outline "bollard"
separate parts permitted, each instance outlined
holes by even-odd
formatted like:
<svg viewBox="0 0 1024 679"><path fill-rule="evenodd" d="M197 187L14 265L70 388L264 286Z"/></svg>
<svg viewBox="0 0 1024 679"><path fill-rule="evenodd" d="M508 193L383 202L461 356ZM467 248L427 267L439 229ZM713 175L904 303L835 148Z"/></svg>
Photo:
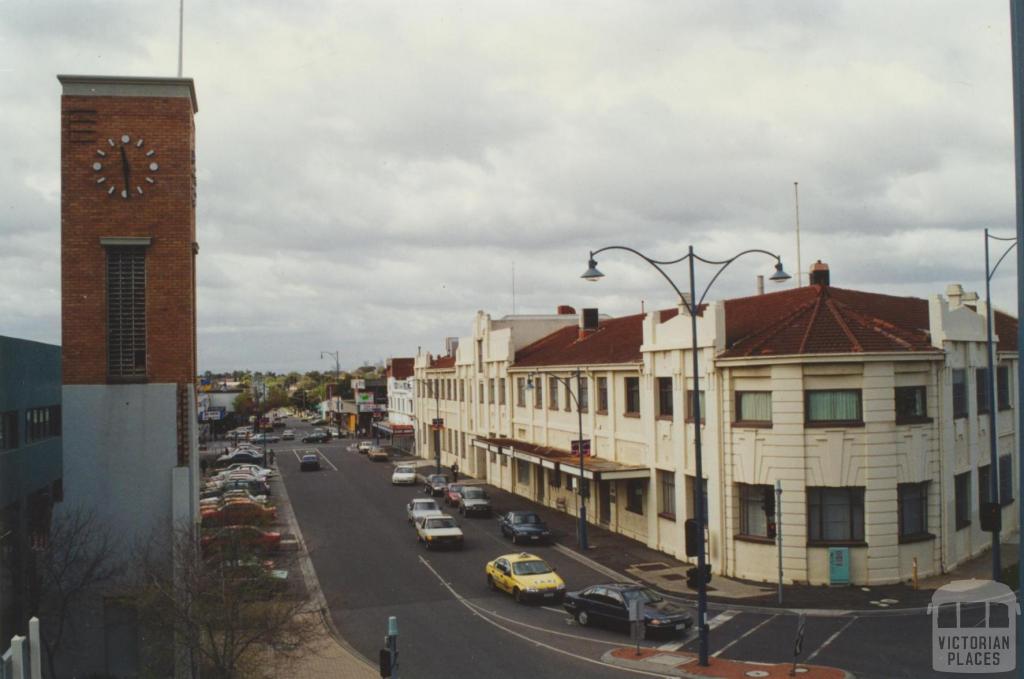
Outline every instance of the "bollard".
<svg viewBox="0 0 1024 679"><path fill-rule="evenodd" d="M31 679L42 679L41 653L41 640L39 619L34 616L29 619L29 643L30 663Z"/></svg>
<svg viewBox="0 0 1024 679"><path fill-rule="evenodd" d="M918 590L918 560L916 556L912 560L912 586L914 590Z"/></svg>

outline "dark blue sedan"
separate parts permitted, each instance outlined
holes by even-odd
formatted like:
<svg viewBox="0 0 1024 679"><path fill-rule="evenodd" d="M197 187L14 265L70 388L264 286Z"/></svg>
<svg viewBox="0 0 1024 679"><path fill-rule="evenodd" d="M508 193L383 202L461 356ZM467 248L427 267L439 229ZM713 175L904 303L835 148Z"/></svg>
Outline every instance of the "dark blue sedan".
<svg viewBox="0 0 1024 679"><path fill-rule="evenodd" d="M510 537L514 544L549 542L551 538L551 532L538 514L531 511L511 511L500 516L498 520L500 530L503 536Z"/></svg>
<svg viewBox="0 0 1024 679"><path fill-rule="evenodd" d="M321 468L319 457L317 454L306 454L301 457L300 464L300 471L319 471Z"/></svg>
<svg viewBox="0 0 1024 679"><path fill-rule="evenodd" d="M662 634L679 635L692 625L693 619L688 609L682 605L667 600L649 588L639 585L613 583L592 586L584 590L567 593L562 606L573 615L581 626L598 625L629 630L629 603L638 600L647 635Z"/></svg>

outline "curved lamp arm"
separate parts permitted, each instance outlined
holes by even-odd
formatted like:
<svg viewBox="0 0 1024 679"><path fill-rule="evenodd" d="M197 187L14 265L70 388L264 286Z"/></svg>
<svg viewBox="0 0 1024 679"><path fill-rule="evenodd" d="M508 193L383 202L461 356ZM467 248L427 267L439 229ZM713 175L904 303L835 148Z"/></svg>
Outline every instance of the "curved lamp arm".
<svg viewBox="0 0 1024 679"><path fill-rule="evenodd" d="M566 391L572 399L578 409L580 408L577 396L572 392L571 383L572 377L562 377L548 373L537 371L528 374L527 379L527 389L533 389L534 387L532 381L536 375L538 378L539 376L546 375L557 380L566 387Z"/></svg>
<svg viewBox="0 0 1024 679"><path fill-rule="evenodd" d="M663 265L671 265L685 260L689 255L673 261L661 261L655 260L632 248L625 246L607 246L590 252L590 259L593 263L594 256L608 250L622 250L630 252L643 259L660 273L670 285L679 297L681 303L688 306L683 293L661 267Z"/></svg>
<svg viewBox="0 0 1024 679"><path fill-rule="evenodd" d="M1007 255L1017 246L1017 239L1014 237L998 237L990 234L986 234L989 239L1000 241L1013 241L998 259L995 264L987 274L987 281L990 281L998 268Z"/></svg>

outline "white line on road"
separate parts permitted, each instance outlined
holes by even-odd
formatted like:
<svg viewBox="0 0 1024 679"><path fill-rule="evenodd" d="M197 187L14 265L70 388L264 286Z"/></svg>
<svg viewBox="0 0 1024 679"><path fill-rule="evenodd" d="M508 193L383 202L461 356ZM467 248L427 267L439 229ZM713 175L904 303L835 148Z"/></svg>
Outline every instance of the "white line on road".
<svg viewBox="0 0 1024 679"><path fill-rule="evenodd" d="M301 458L297 450L293 449L292 452L296 459L301 463Z"/></svg>
<svg viewBox="0 0 1024 679"><path fill-rule="evenodd" d="M314 449L317 453L320 458L328 463L335 472L339 471L337 467L330 460L320 449Z"/></svg>
<svg viewBox="0 0 1024 679"><path fill-rule="evenodd" d="M805 662L808 663L812 660L823 650L830 644L844 631L858 619L856 618L851 618L848 622L830 636L812 653L808 656Z"/></svg>
<svg viewBox="0 0 1024 679"><path fill-rule="evenodd" d="M725 651L745 638L749 636L759 629L779 616L777 615L772 615L740 636L733 640L711 655L714 657L718 657Z"/></svg>
<svg viewBox="0 0 1024 679"><path fill-rule="evenodd" d="M612 569L605 566L558 543L554 543L553 546L556 550L617 582L624 582L632 584L639 584L638 581L623 575Z"/></svg>
<svg viewBox="0 0 1024 679"><path fill-rule="evenodd" d="M737 610L727 610L713 617L708 624L709 630L713 630L730 620L741 612ZM696 638L696 636L687 636L689 637L681 641L674 641L658 646L658 650L667 651L677 651L685 645Z"/></svg>
<svg viewBox="0 0 1024 679"><path fill-rule="evenodd" d="M567 612L564 610L546 606L541 606L542 609L559 614L563 615L567 615Z"/></svg>

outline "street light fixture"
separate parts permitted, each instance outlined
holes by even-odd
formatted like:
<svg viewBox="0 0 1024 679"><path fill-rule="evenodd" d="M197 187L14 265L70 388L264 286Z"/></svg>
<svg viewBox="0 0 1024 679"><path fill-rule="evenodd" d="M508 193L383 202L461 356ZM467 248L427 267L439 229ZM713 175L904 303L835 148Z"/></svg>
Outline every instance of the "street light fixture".
<svg viewBox="0 0 1024 679"><path fill-rule="evenodd" d="M780 255L762 249L748 249L726 260L711 260L696 255L691 244L687 254L674 260L655 260L630 247L614 245L601 248L590 252L587 271L581 276L586 280L596 281L604 276L597 268L596 255L608 250L622 250L635 254L656 269L678 295L680 305L688 311L691 321L693 380L694 461L696 479L694 485L696 519L700 532L697 557L698 591L699 665L708 666L709 647L707 617L707 599L704 536L707 525L703 484L701 424L697 331L696 316L710 288L725 269L732 263L744 255L757 253L766 255L775 259L775 271L769 278L775 282L782 282L792 278L783 269ZM689 300L662 267L684 261L689 263ZM698 298L696 292L694 265L697 260L719 268Z"/></svg>
<svg viewBox="0 0 1024 679"><path fill-rule="evenodd" d="M577 389L577 394L573 394L571 389L570 378L550 375L564 385L568 394L575 404L578 415L578 438L579 468L580 480L577 492L579 499L578 524L578 543L580 550L585 552L588 548L587 529L586 496L584 492L584 468L582 412L578 396L581 391L582 378L581 369L577 366L575 370L575 374ZM533 380L544 373L532 372L527 379L527 389L534 389Z"/></svg>
<svg viewBox="0 0 1024 679"><path fill-rule="evenodd" d="M985 232L986 305L986 323L987 341L986 348L988 372L989 430L990 461L989 496L990 502L1000 503L999 492L1000 485L997 446L997 435L998 413L993 337L993 330L995 318L991 303L990 282L1000 264L1017 244L1017 239L993 236L986 227ZM1001 550L999 525L997 523L992 532L992 579L998 582L1001 576ZM1011 243L990 269L989 240Z"/></svg>
<svg viewBox="0 0 1024 679"><path fill-rule="evenodd" d="M340 349L333 352L329 351L320 351L320 358L322 360L326 356L334 357L336 366L335 375L335 389L340 391L340 359L339 361ZM341 433L341 415L340 410L335 411L335 425L338 429L339 437ZM336 393L330 400L330 405L334 406L338 405L335 400L338 396Z"/></svg>

